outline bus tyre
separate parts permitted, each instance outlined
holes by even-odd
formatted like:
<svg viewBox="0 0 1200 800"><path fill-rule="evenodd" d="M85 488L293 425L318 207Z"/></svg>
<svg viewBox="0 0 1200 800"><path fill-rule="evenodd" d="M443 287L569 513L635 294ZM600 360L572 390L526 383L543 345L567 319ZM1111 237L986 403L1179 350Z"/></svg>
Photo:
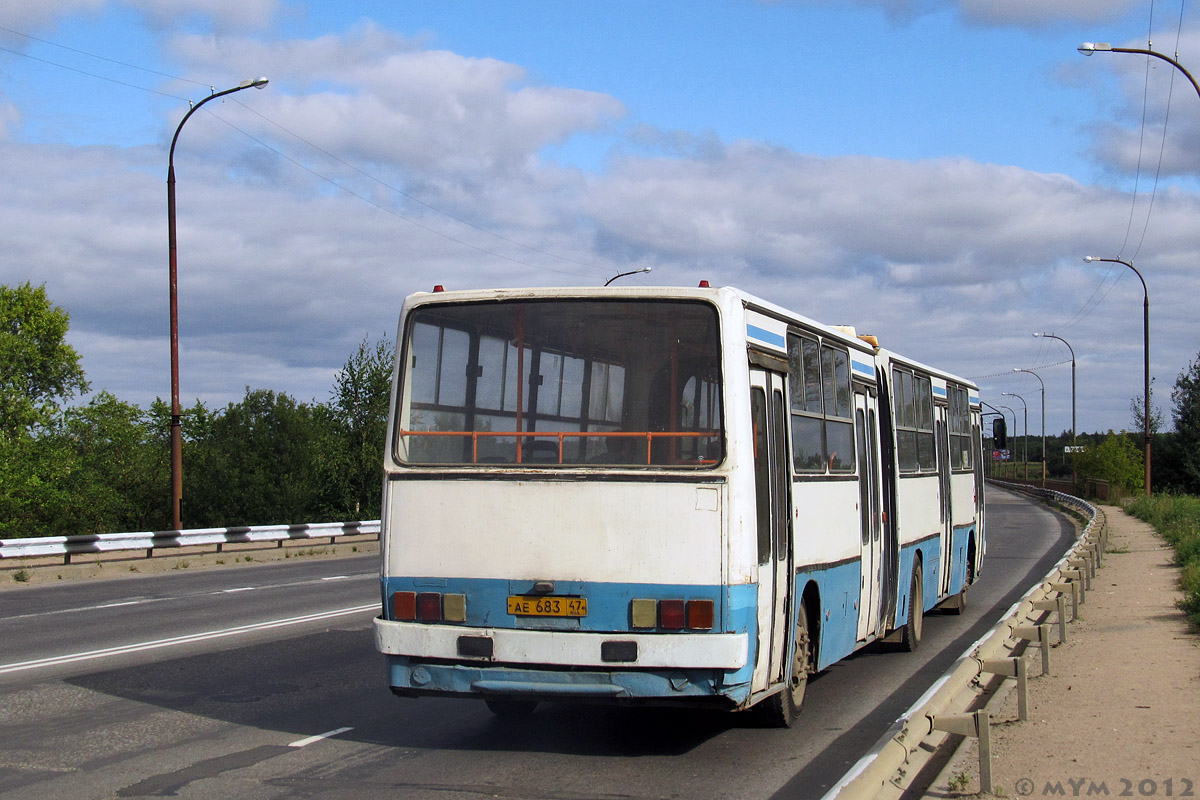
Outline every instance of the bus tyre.
<svg viewBox="0 0 1200 800"><path fill-rule="evenodd" d="M760 707L764 722L771 727L789 727L801 708L806 691L808 678L812 671L812 650L806 601L802 600L799 608L794 643L794 653L788 683L782 690L764 700Z"/></svg>
<svg viewBox="0 0 1200 800"><path fill-rule="evenodd" d="M529 716L536 708L538 702L531 700L506 699L491 697L485 697L485 702L489 710L497 716L504 718L515 718Z"/></svg>
<svg viewBox="0 0 1200 800"><path fill-rule="evenodd" d="M948 612L954 615L960 615L964 613L967 605L967 592L974 579L974 567L973 560L969 560L967 566L967 573L962 588L953 600L944 606Z"/></svg>
<svg viewBox="0 0 1200 800"><path fill-rule="evenodd" d="M923 624L923 594L922 571L920 565L914 567L910 586L908 616L905 624L902 629L900 644L900 649L907 652L915 651L919 645L921 639Z"/></svg>

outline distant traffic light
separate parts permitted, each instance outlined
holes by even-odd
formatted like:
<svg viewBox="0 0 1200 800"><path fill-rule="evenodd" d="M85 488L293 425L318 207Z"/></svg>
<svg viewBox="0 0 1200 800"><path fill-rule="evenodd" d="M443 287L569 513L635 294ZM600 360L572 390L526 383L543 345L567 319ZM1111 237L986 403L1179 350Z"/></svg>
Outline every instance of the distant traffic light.
<svg viewBox="0 0 1200 800"><path fill-rule="evenodd" d="M1007 440L1006 421L1002 417L994 419L992 425L993 443L993 447L997 449L1007 449Z"/></svg>

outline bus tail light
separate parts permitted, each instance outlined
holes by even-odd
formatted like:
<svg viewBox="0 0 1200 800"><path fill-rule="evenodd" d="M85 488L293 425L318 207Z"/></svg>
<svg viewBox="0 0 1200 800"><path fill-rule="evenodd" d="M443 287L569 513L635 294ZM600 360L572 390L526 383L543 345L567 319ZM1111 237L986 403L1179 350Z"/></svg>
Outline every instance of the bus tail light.
<svg viewBox="0 0 1200 800"><path fill-rule="evenodd" d="M652 599L633 599L631 605L631 620L633 628L653 628L657 626L658 614L657 601Z"/></svg>
<svg viewBox="0 0 1200 800"><path fill-rule="evenodd" d="M692 600L672 599L660 600L640 598L632 600L630 610L632 627L636 629L688 630L713 630L715 622L715 602L710 599L700 599Z"/></svg>
<svg viewBox="0 0 1200 800"><path fill-rule="evenodd" d="M423 622L436 622L441 620L441 594L433 592L422 592L417 595L417 620Z"/></svg>
<svg viewBox="0 0 1200 800"><path fill-rule="evenodd" d="M670 630L680 630L685 627L686 619L685 611L686 607L684 600L664 600L659 603L660 617L659 621L662 628Z"/></svg>
<svg viewBox="0 0 1200 800"><path fill-rule="evenodd" d="M687 628L695 630L712 630L714 622L714 604L711 599L689 600L687 606Z"/></svg>
<svg viewBox="0 0 1200 800"><path fill-rule="evenodd" d="M466 597L462 594L443 594L435 592L421 592L400 591L393 594L393 617L396 621L443 622L466 622Z"/></svg>
<svg viewBox="0 0 1200 800"><path fill-rule="evenodd" d="M393 616L396 621L416 621L416 593L400 591L393 594Z"/></svg>

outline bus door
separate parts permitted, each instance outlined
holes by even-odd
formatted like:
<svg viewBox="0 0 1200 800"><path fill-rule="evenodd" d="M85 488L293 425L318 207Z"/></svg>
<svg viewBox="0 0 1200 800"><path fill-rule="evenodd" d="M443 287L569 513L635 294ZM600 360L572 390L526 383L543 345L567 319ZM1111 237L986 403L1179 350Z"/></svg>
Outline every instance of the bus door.
<svg viewBox="0 0 1200 800"><path fill-rule="evenodd" d="M751 690L760 691L784 679L790 611L791 575L791 512L790 483L783 376L769 371L751 368L751 395L754 444L754 465L759 571L758 590L758 648Z"/></svg>
<svg viewBox="0 0 1200 800"><path fill-rule="evenodd" d="M953 518L952 509L951 474L949 435L947 420L947 410L945 406L936 406L936 442L939 480L939 506L942 519L940 585L938 591L938 597L949 594L951 577Z"/></svg>
<svg viewBox="0 0 1200 800"><path fill-rule="evenodd" d="M862 641L878 633L882 600L883 558L883 542L881 520L881 478L879 461L876 399L865 392L855 392L855 420L857 461L859 472L859 493L861 564L861 576L857 640Z"/></svg>

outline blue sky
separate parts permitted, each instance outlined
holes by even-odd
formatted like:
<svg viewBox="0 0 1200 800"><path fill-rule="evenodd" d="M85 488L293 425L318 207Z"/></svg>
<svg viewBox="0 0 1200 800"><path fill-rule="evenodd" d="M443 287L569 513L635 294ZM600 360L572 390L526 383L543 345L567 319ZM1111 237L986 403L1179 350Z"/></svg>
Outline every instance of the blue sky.
<svg viewBox="0 0 1200 800"><path fill-rule="evenodd" d="M165 164L170 137L191 101L261 74L271 85L208 105L187 124L178 150L183 394L216 406L239 399L247 386L284 390L302 400L326 400L335 373L361 339L391 335L403 296L436 283L457 287L597 284L619 271L651 263L644 284L693 285L698 278L743 288L815 318L879 334L887 347L979 380L986 400L1018 391L1037 409L1038 384L1012 367L1037 367L1047 382L1047 429L1056 433L1070 427L1070 371L1063 348L1030 335L1055 331L1071 341L1079 358L1079 428L1130 428L1129 400L1141 393L1141 287L1129 271L1084 264L1087 254L1134 259L1152 294L1152 366L1160 407L1169 411L1169 388L1200 348L1191 300L1200 288L1199 99L1169 66L1117 53L1084 58L1074 49L1085 40L1144 47L1151 30L1156 48L1200 67L1200 28L1179 2L979 0L733 2L404 2L302 3L279 0L14 0L1 13L0 74L0 283L45 283L52 300L72 313L72 338L94 387L142 405L167 394Z"/></svg>

